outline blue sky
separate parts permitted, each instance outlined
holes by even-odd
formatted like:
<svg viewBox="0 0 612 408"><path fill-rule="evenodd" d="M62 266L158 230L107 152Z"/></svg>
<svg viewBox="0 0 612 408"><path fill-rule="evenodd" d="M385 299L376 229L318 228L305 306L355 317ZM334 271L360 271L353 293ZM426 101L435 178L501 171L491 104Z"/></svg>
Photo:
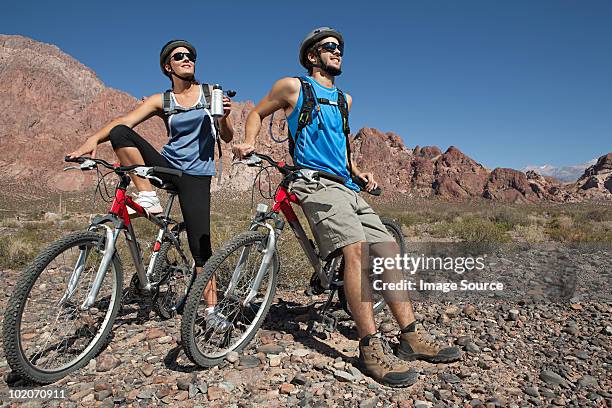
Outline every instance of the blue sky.
<svg viewBox="0 0 612 408"><path fill-rule="evenodd" d="M187 38L198 47L198 77L206 82L217 82L238 91L237 100L259 100L277 78L302 74L297 57L298 46L303 36L315 26L330 25L342 30L347 41L342 73L336 84L354 97L351 125L354 131L365 125L401 135L408 146L437 145L444 149L453 144L484 165L519 168L531 164L564 165L582 163L612 150L612 0L571 1L350 1L321 2L231 1L136 2L130 1L57 1L49 2L20 1L4 3L0 17L0 33L19 34L56 45L94 70L105 84L139 97L167 89L168 83L159 70L158 57L161 46L171 38Z"/></svg>

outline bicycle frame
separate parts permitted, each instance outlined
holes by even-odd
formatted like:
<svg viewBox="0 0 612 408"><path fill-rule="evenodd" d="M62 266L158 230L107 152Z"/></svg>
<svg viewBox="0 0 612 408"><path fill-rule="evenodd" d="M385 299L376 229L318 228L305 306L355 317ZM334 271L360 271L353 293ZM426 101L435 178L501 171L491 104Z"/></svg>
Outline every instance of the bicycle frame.
<svg viewBox="0 0 612 408"><path fill-rule="evenodd" d="M127 194L126 190L130 182L129 176L122 174L120 182L115 191L115 197L107 215L94 217L89 227L89 231L104 229L105 233L105 243L102 260L95 275L94 281L85 300L80 307L83 311L89 309L94 303L99 292L106 273L116 251L116 243L119 235L123 230L138 276L141 290L150 291L152 287L149 277L151 273L164 236L166 235L175 241L174 235L167 233L168 223L164 221L168 218L175 196L171 194L164 215L163 220L153 215L149 214ZM155 224L160 227L146 271L131 220L127 208L133 208L139 215L144 216ZM82 249L76 262L65 294L60 301L60 305L66 302L73 294L89 254L89 250ZM113 224L112 228L106 224Z"/></svg>
<svg viewBox="0 0 612 408"><path fill-rule="evenodd" d="M269 232L266 247L262 252L264 256L249 293L245 298L243 302L243 306L247 306L256 295L258 291L266 271L276 250L276 242L284 226L284 222L277 217L281 212L289 224L295 236L300 244L313 268L317 274L321 274L321 264L320 259L316 253L314 246L307 236L306 233L292 207L292 203L299 205L299 202L294 194L290 193L285 185L282 182L275 195L274 204L271 212L266 213L265 210L257 215L249 230L253 231L261 227L266 228ZM243 267L249 255L250 248L244 248L241 254L227 289L224 296L232 296L233 292L238 281ZM273 226L266 222L268 220L275 220L275 225Z"/></svg>

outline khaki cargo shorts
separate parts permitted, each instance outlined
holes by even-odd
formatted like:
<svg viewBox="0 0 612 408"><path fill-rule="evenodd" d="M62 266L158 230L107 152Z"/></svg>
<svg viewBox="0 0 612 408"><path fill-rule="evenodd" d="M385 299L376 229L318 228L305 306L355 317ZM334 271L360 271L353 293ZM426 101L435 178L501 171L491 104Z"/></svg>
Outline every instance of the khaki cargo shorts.
<svg viewBox="0 0 612 408"><path fill-rule="evenodd" d="M390 235L378 216L366 201L356 192L343 185L327 179L321 179L319 183L298 179L290 185L289 191L295 194L299 201L311 228L322 258L326 259L331 253L345 246L356 242L363 241L370 243L387 242L394 242L394 238Z"/></svg>

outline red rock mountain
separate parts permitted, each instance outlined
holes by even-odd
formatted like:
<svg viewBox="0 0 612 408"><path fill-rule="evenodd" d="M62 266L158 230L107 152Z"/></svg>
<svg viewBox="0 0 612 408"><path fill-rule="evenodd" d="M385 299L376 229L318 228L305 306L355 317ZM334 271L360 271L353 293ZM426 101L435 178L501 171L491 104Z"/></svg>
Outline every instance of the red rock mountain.
<svg viewBox="0 0 612 408"><path fill-rule="evenodd" d="M0 174L11 191L42 195L47 191L71 191L93 186L94 177L80 172L62 173L64 155L75 148L94 132L114 118L134 108L139 100L123 92L105 87L93 71L53 46L19 36L0 35L0 130ZM602 157L577 183L567 186L553 179L541 177L535 173L502 168L488 170L453 146L444 151L432 146L407 148L399 136L391 132L385 133L367 127L358 131L353 140L354 160L359 167L373 172L385 190L397 194L385 194L387 199L399 200L403 197L438 197L458 200L477 198L514 202L536 202L540 200L571 201L583 198L611 198L612 153ZM229 194L239 194L251 188L255 170L230 165L231 153L229 147L225 145L222 189ZM158 147L163 146L166 136L165 127L160 119L154 118L138 126L137 131ZM268 132L269 119L265 119L256 149L267 152L279 159L287 156L286 144L278 144L271 139ZM243 139L244 121L253 104L236 102L232 113L238 141ZM273 126L277 135L286 133L285 124L276 117ZM112 152L107 144L99 150L99 157L113 159Z"/></svg>

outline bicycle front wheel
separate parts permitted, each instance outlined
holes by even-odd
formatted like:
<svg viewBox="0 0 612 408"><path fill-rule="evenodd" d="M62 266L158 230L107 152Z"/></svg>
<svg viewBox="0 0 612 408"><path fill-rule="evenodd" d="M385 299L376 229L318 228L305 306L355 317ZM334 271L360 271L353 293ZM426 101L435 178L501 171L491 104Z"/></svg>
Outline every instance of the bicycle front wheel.
<svg viewBox="0 0 612 408"><path fill-rule="evenodd" d="M21 377L34 382L44 384L53 382L82 367L101 350L109 334L120 307L122 291L123 271L118 255L114 254L103 280L94 304L84 311L82 306L91 288L103 255L105 237L94 232L84 231L70 234L56 241L42 251L26 269L16 285L7 307L3 328L3 341L8 363L13 371Z"/></svg>
<svg viewBox="0 0 612 408"><path fill-rule="evenodd" d="M244 304L253 288L253 283L262 263L268 236L259 232L249 231L234 237L212 256L204 266L204 271L198 275L188 295L183 315L181 327L182 342L186 354L192 362L202 367L211 367L221 363L229 351L240 351L250 342L265 319L275 294L278 276L279 264L276 250L273 254L271 261L265 270L262 281L252 299ZM210 324L206 309L216 303L215 314L228 324L222 326Z"/></svg>

